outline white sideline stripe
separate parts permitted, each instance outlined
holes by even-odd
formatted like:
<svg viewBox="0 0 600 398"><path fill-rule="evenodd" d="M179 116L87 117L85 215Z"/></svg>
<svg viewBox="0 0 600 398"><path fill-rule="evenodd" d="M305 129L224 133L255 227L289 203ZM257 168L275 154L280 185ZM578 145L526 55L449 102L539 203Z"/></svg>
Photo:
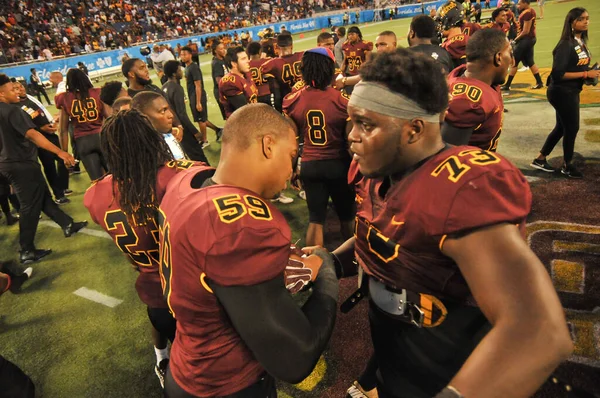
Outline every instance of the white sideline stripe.
<svg viewBox="0 0 600 398"><path fill-rule="evenodd" d="M113 308L117 306L124 301L103 294L97 291L89 289L85 287L82 287L77 290L73 292L73 294L97 303L102 304L108 307Z"/></svg>
<svg viewBox="0 0 600 398"><path fill-rule="evenodd" d="M77 232L77 234L84 234L96 237L112 240L108 234L102 231L99 231L87 228L85 228ZM44 220L45 221L40 221L39 224L52 227L55 228L61 228L60 226L52 221Z"/></svg>

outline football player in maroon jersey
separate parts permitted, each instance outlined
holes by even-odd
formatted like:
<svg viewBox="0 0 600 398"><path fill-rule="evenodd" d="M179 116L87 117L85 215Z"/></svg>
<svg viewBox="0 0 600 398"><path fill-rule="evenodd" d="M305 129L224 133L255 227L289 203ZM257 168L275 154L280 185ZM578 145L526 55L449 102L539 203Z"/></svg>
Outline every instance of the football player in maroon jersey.
<svg viewBox="0 0 600 398"><path fill-rule="evenodd" d="M226 119L237 109L247 104L257 102L258 91L254 82L249 75L250 67L248 56L242 47L234 47L228 49L225 58L225 62L230 71L219 82L219 99L225 110Z"/></svg>
<svg viewBox="0 0 600 398"><path fill-rule="evenodd" d="M444 141L454 145L469 145L476 146L484 150L496 151L502 130L504 107L500 87L505 81L508 69L513 64L512 49L503 31L494 29L485 29L475 33L470 39L466 49L467 63L453 70L448 77L449 92L451 96L442 131Z"/></svg>
<svg viewBox="0 0 600 398"><path fill-rule="evenodd" d="M213 177L200 173L182 173L170 182L160 206L161 273L168 304L177 320L177 334L171 350L171 358L165 388L167 397L277 397L274 378L297 384L310 374L329 340L335 320L338 286L331 258L322 248L303 260L310 262L324 258L309 299L302 307L298 306L286 289L283 276L290 254L291 231L282 213L267 200L283 189L290 177L297 150L295 128L289 120L265 104L250 104L235 111L227 121L222 138L221 160Z"/></svg>
<svg viewBox="0 0 600 398"><path fill-rule="evenodd" d="M57 96L55 100L57 108L61 109L59 129L62 148L68 148L69 137L68 130L69 123L74 125L74 139L78 154L86 169L91 180L95 180L101 177L108 169L100 149L100 132L104 118L112 113L111 108L100 100L101 89L94 88L88 76L81 69L73 68L67 72L66 93Z"/></svg>
<svg viewBox="0 0 600 398"><path fill-rule="evenodd" d="M508 23L507 10L503 8L496 8L492 13L492 19L490 23L484 26L484 28L488 28L495 29L502 31L506 35L508 35L510 28L510 24Z"/></svg>
<svg viewBox="0 0 600 398"><path fill-rule="evenodd" d="M283 98L291 92L293 86L301 79L300 66L303 52L293 52L293 40L292 35L288 32L283 32L277 38L277 46L279 50L279 57L273 59L261 66L261 74L269 83L270 89L273 94L276 109L281 110Z"/></svg>
<svg viewBox="0 0 600 398"><path fill-rule="evenodd" d="M346 79L358 75L360 69L363 64L371 59L373 47L373 43L368 41L364 41L360 30L357 26L353 26L348 29L347 41L342 46L344 57L342 62L341 69L344 72ZM345 80L342 79L347 93L350 95L354 86L347 85Z"/></svg>
<svg viewBox="0 0 600 398"><path fill-rule="evenodd" d="M455 1L450 1L440 8L439 16L440 20L440 27L442 35L445 39L441 46L451 55L455 67L456 67L465 63L466 59L465 53L469 35L463 32L463 15L459 7Z"/></svg>
<svg viewBox="0 0 600 398"><path fill-rule="evenodd" d="M511 84L518 70L518 66L522 62L524 66L529 67L531 72L536 80L536 84L529 89L540 89L544 87L539 71L539 69L534 60L534 49L536 42L536 13L530 4L531 0L519 0L517 6L520 12L518 19L518 34L514 40L514 56L515 60L514 64L511 68L506 84L502 86L502 90L509 92Z"/></svg>
<svg viewBox="0 0 600 398"><path fill-rule="evenodd" d="M247 47L246 51L250 60L250 72L253 80L258 90L258 96L257 101L272 106L272 96L268 82L261 73L261 66L272 58L261 58L262 46L259 42L250 42Z"/></svg>
<svg viewBox="0 0 600 398"><path fill-rule="evenodd" d="M530 397L573 348L562 307L547 271L524 240L526 217L531 209L531 193L525 178L517 168L501 156L475 147L449 146L442 141L438 121L448 102L448 94L440 67L429 57L404 49L393 52L379 55L360 70L363 80L355 88L348 108L353 124L349 137L353 159L348 178L356 183L357 225L355 236L335 251L337 267L341 275L354 257L368 276L371 332L378 369L380 397Z"/></svg>
<svg viewBox="0 0 600 398"><path fill-rule="evenodd" d="M340 220L342 237L347 240L353 234L354 206L354 194L347 181L347 176L350 159L346 137L352 124L348 122L347 108L349 96L331 87L331 83L335 69L335 59L333 53L324 47L317 47L304 53L301 66L302 78L307 85L304 89L288 95L283 101L283 112L293 120L298 129L303 145L300 179L305 190L309 214L309 224L306 236L306 246L324 246L323 226L325 222L329 198L331 197Z"/></svg>
<svg viewBox="0 0 600 398"><path fill-rule="evenodd" d="M93 183L84 195L84 204L88 210L93 221L105 230L139 273L135 285L140 300L147 305L147 312L152 328L152 338L157 359L155 371L162 385L169 360L167 340L173 341L175 336L175 321L169 311L162 293L159 271L157 211L168 181L178 172L197 165L202 169L209 169L204 164L187 161L173 161L173 156L167 144L156 131L145 115L135 110L120 112L106 121L102 130L101 139L102 150L111 167L111 172Z"/></svg>

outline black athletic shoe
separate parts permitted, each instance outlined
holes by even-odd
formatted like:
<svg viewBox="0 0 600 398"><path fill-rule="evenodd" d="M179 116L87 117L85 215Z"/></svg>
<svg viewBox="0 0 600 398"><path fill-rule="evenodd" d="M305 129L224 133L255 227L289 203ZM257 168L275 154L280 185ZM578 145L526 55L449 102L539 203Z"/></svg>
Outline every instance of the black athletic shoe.
<svg viewBox="0 0 600 398"><path fill-rule="evenodd" d="M543 83L538 83L535 85L530 87L530 89L536 90L538 89L542 89L544 87Z"/></svg>
<svg viewBox="0 0 600 398"><path fill-rule="evenodd" d="M57 205L60 205L70 203L70 199L67 198L63 196L64 197L59 198L54 201Z"/></svg>
<svg viewBox="0 0 600 398"><path fill-rule="evenodd" d="M69 189L65 189L63 193L65 197L66 196L71 196L69 195L73 194L73 191Z"/></svg>
<svg viewBox="0 0 600 398"><path fill-rule="evenodd" d="M9 226L11 226L19 222L19 218L20 218L18 214L16 215L11 214L13 213L7 213L9 214L5 214L6 218L6 224Z"/></svg>
<svg viewBox="0 0 600 398"><path fill-rule="evenodd" d="M22 284L30 278L33 270L30 266L22 272L17 272L9 266L10 262L0 264L0 272L9 275L11 280L10 284L9 289L12 293L16 293L20 291Z"/></svg>
<svg viewBox="0 0 600 398"><path fill-rule="evenodd" d="M534 159L530 164L530 166L539 170L552 173L556 171L546 160L542 160Z"/></svg>
<svg viewBox="0 0 600 398"><path fill-rule="evenodd" d="M223 133L223 129L221 128L219 128L216 132L216 141L219 142L221 138Z"/></svg>
<svg viewBox="0 0 600 398"><path fill-rule="evenodd" d="M67 238L71 236L87 226L89 222L85 221L81 221L83 222L73 222L63 229L64 235Z"/></svg>
<svg viewBox="0 0 600 398"><path fill-rule="evenodd" d="M168 357L167 359L163 359L159 364L155 366L155 372L158 378L162 388L164 389L164 385L167 371L169 362L169 361Z"/></svg>
<svg viewBox="0 0 600 398"><path fill-rule="evenodd" d="M561 174L562 174L570 178L577 179L581 179L583 178L583 174L573 166L571 165L567 165L569 166L563 166L561 169Z"/></svg>
<svg viewBox="0 0 600 398"><path fill-rule="evenodd" d="M20 260L21 264L29 264L38 261L44 257L52 253L52 250L48 249L33 249L35 250L23 251L20 252Z"/></svg>

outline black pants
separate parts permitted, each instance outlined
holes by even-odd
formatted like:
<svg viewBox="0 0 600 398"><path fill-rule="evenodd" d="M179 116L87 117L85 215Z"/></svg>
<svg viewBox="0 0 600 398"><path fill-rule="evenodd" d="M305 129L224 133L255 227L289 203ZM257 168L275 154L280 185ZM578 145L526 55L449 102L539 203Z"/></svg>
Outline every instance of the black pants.
<svg viewBox="0 0 600 398"><path fill-rule="evenodd" d="M238 392L224 396L216 397L215 398L277 398L277 392L274 378L266 373L264 373L258 381L252 385ZM169 369L165 382L164 397L167 398L194 398L195 396L188 393L177 384L173 378Z"/></svg>
<svg viewBox="0 0 600 398"><path fill-rule="evenodd" d="M543 156L548 156L562 137L563 140L563 154L565 163L569 164L573 158L575 141L579 129L580 121L580 112L579 108L580 100L580 92L576 90L565 88L551 84L547 91L547 98L556 111L556 124L554 128L548 136L543 147L540 152Z"/></svg>
<svg viewBox="0 0 600 398"><path fill-rule="evenodd" d="M443 389L462 366L473 350L491 327L480 309L444 302L448 312L447 317L440 326L429 328L420 328L391 318L380 310L371 302L369 313L372 339L378 368L378 393L380 398L430 398Z"/></svg>
<svg viewBox="0 0 600 398"><path fill-rule="evenodd" d="M2 397L11 398L35 398L35 387L31 379L17 366L0 355L0 386L2 386Z"/></svg>
<svg viewBox="0 0 600 398"><path fill-rule="evenodd" d="M61 159L53 153L40 148L38 150L38 156L42 165L46 178L54 195L57 199L64 196L64 191L68 188L69 180L69 175L68 170ZM48 135L44 134L44 135L51 143L60 148L59 139L57 135L53 134Z"/></svg>
<svg viewBox="0 0 600 398"><path fill-rule="evenodd" d="M173 343L175 337L176 331L176 321L173 317L168 308L152 308L148 306L147 311L149 319L154 328L164 337L168 338L171 343Z"/></svg>
<svg viewBox="0 0 600 398"><path fill-rule="evenodd" d="M93 134L77 138L75 142L80 159L85 167L91 180L95 180L103 176L108 167L101 151L100 144L100 134Z"/></svg>
<svg viewBox="0 0 600 398"><path fill-rule="evenodd" d="M35 249L34 240L39 220L39 216L42 211L55 222L63 228L67 227L74 220L69 216L63 212L53 200L41 171L39 164L30 162L22 162L4 163L0 164L0 174L8 180L13 187L17 196L21 206L20 213L20 236L19 240L22 251Z"/></svg>
<svg viewBox="0 0 600 398"><path fill-rule="evenodd" d="M46 100L48 105L53 105L48 96L43 85L38 85L36 88L36 93L38 100L40 103L42 102L41 97L42 93Z"/></svg>

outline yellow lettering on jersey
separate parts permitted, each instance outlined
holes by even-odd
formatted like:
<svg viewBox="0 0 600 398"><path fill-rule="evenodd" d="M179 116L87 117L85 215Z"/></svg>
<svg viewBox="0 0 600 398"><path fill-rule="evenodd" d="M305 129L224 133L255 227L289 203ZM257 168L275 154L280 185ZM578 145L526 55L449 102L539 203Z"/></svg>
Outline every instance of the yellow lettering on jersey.
<svg viewBox="0 0 600 398"><path fill-rule="evenodd" d="M472 167L463 162L458 158L467 156L471 157L467 161L469 164L477 166L487 166L487 165L499 163L501 159L491 152L475 149L472 150L466 150L461 152L457 155L453 155L447 158L438 165L431 174L432 176L437 177L445 170L449 172L448 179L456 184Z"/></svg>
<svg viewBox="0 0 600 398"><path fill-rule="evenodd" d="M232 223L240 219L247 214L257 220L269 221L272 220L272 215L268 206L262 199L251 195L244 195L243 199L237 194L232 194L215 198L214 197L213 201L221 221L228 224Z"/></svg>

